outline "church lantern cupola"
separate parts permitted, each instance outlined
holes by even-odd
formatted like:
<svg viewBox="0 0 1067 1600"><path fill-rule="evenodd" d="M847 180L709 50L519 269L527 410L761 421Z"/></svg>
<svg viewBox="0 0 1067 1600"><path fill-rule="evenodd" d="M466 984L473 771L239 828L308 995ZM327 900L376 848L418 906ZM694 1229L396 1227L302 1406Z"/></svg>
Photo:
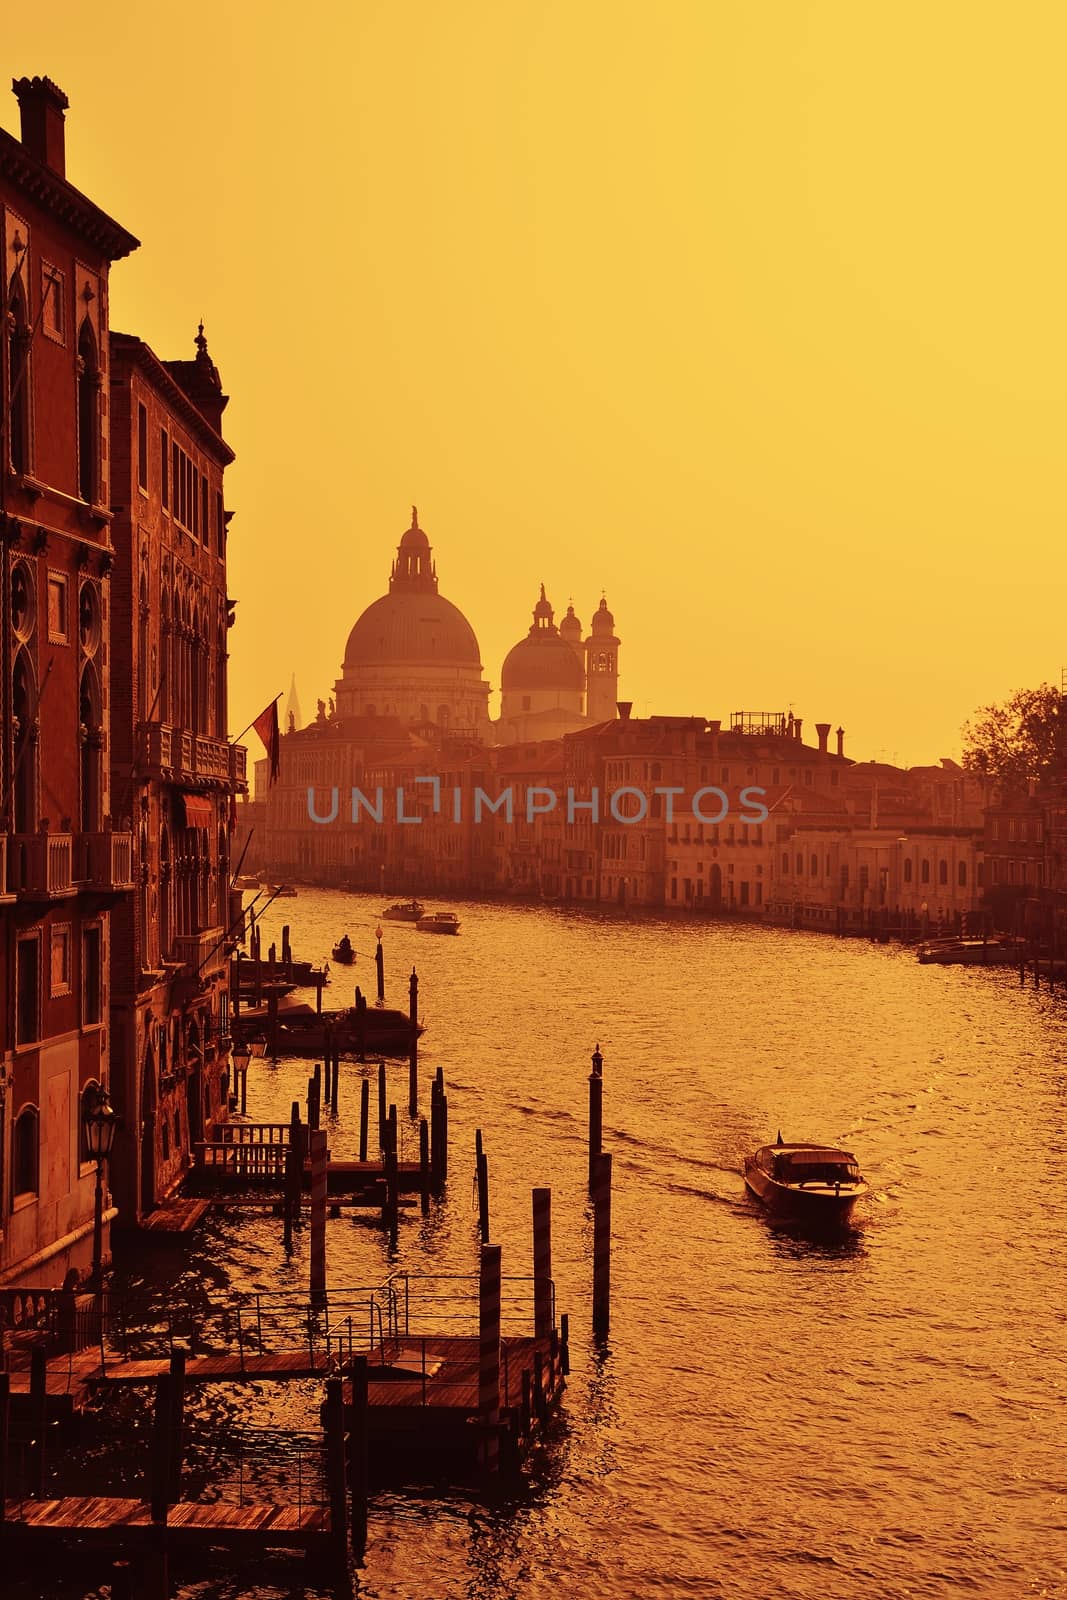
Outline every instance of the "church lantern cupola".
<svg viewBox="0 0 1067 1600"><path fill-rule="evenodd" d="M614 633L615 620L603 596L592 620L590 634L585 643L586 669L587 715L594 723L615 720L617 713L619 664L618 657L620 642Z"/></svg>

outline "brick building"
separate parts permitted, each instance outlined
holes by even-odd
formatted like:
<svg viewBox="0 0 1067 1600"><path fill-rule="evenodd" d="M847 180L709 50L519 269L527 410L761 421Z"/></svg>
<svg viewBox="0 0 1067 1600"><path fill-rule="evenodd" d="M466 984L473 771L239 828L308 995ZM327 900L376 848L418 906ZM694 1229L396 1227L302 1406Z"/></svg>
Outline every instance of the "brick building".
<svg viewBox="0 0 1067 1600"><path fill-rule="evenodd" d="M244 750L227 744L227 634L232 615L227 599L224 472L234 455L220 434L225 397L201 327L193 361L161 361L142 340L122 333L111 336L114 541L113 606L112 787L134 824L138 892L115 912L112 954L112 1096L123 1119L112 1161L113 1183L124 1226L151 1212L189 1170L194 1147L226 1113L230 1049L227 959L231 914L229 887L232 796L244 783Z"/></svg>
<svg viewBox="0 0 1067 1600"><path fill-rule="evenodd" d="M92 1259L95 1165L83 1159L81 1108L86 1094L107 1083L109 1058L109 948L113 911L133 883L129 805L112 787L108 736L111 689L112 477L108 309L109 267L137 247L137 240L65 180L65 95L46 77L14 83L21 114L21 140L0 129L0 235L5 313L0 361L0 525L2 558L0 815L0 1283L59 1284L71 1268L83 1272Z"/></svg>

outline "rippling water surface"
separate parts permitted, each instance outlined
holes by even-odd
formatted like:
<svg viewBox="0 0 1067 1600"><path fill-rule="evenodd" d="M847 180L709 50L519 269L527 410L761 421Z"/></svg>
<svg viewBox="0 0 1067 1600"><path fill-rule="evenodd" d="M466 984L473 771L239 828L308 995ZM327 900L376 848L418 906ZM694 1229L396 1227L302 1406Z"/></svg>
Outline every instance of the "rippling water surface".
<svg viewBox="0 0 1067 1600"><path fill-rule="evenodd" d="M406 975L417 962L424 1018L423 1081L440 1064L448 1081L451 1167L447 1201L427 1219L402 1215L397 1265L419 1272L472 1272L478 1255L471 1187L475 1127L485 1130L494 1236L504 1247L504 1273L530 1272L530 1187L552 1186L557 1305L571 1314L573 1368L561 1423L516 1503L491 1512L459 1493L377 1498L361 1594L417 1600L537 1600L543 1596L723 1596L778 1600L1067 1594L1067 1502L1062 1454L1067 1160L1063 1131L1067 1000L1020 988L1012 973L920 966L906 949L740 925L623 920L571 911L467 903L459 939L429 938L404 925L385 924L388 999L406 1004ZM855 1151L873 1190L850 1235L821 1245L772 1228L742 1186L740 1158L781 1128L786 1138L837 1141ZM219 1210L191 1247L140 1265L160 1296L206 1273L217 1287L301 1287L307 1282L307 1230L286 1264L275 1217ZM588 1057L598 1039L605 1058L605 1146L614 1152L612 1331L606 1351L590 1340L591 1220L585 1195ZM288 920L297 955L320 960L345 928L359 951L373 952L378 899L304 889L267 913L263 949ZM381 1232L347 1213L327 1224L331 1284L375 1282L391 1267ZM298 1565L281 1560L256 1575L178 1571L187 1596L303 1593ZM282 1062L250 1075L249 1115L281 1120L306 1082L308 1063ZM244 1404L313 1427L318 1394L211 1391L222 1431ZM332 1151L355 1154L361 1067L345 1063ZM373 994L372 963L332 973L331 1005L357 981ZM392 1073L390 1097L406 1105L406 1068Z"/></svg>

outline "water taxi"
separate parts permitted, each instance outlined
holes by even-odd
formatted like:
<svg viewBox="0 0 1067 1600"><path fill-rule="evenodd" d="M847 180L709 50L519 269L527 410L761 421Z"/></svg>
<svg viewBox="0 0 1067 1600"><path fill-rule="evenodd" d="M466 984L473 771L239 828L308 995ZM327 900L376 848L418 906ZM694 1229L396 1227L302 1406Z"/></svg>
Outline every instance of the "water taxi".
<svg viewBox="0 0 1067 1600"><path fill-rule="evenodd" d="M929 940L920 945L917 958L921 964L986 964L1013 958L1014 949L1012 944L1002 938L961 937Z"/></svg>
<svg viewBox="0 0 1067 1600"><path fill-rule="evenodd" d="M811 1222L842 1223L847 1221L857 1200L868 1192L868 1185L861 1176L856 1158L853 1154L836 1147L809 1143L784 1143L779 1132L778 1143L762 1147L744 1161L744 1179L747 1186L774 1214Z"/></svg>
<svg viewBox="0 0 1067 1600"><path fill-rule="evenodd" d="M397 902L386 908L381 914L383 920L396 920L416 923L426 914L424 906L416 898L408 901Z"/></svg>
<svg viewBox="0 0 1067 1600"><path fill-rule="evenodd" d="M421 916L416 925L418 931L439 934L458 934L460 927L460 921L454 912L442 911Z"/></svg>

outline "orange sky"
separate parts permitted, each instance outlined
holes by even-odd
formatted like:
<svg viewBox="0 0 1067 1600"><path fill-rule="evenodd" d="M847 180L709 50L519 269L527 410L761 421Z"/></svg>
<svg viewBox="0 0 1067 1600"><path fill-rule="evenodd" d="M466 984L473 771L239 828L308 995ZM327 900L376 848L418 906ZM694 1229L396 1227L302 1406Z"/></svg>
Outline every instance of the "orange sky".
<svg viewBox="0 0 1067 1600"><path fill-rule="evenodd" d="M145 337L162 356L188 355L200 314L232 402L225 421L239 461L230 474L233 733L296 675L305 715L332 689L351 622L380 593L413 500L434 545L443 592L470 616L494 688L503 654L525 630L541 579L560 612L571 595L585 624L605 587L623 644L621 692L640 714L785 710L846 726L848 753L918 762L958 752L958 726L977 704L1061 673L1063 596L1065 293L1062 76L1067 19L1063 5L779 0L758 6L711 0L433 0L155 6L53 2L46 13L8 7L3 32L10 75L49 73L68 93L68 176L144 241L112 274L112 323ZM17 132L17 103L6 96L0 121Z"/></svg>

